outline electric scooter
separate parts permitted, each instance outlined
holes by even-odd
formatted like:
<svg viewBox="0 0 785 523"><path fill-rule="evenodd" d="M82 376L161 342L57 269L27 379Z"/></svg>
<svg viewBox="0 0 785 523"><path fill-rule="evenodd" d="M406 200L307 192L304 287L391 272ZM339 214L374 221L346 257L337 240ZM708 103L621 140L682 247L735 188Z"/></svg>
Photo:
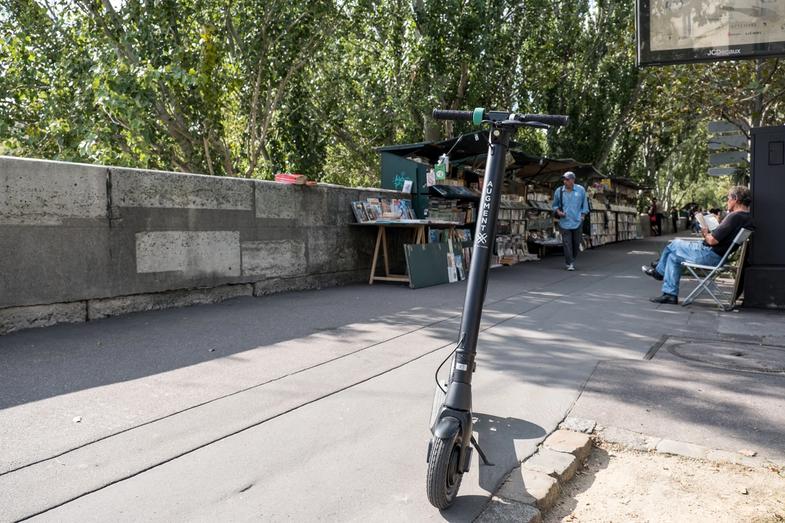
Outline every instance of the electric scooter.
<svg viewBox="0 0 785 523"><path fill-rule="evenodd" d="M427 495L431 504L438 509L446 509L454 502L464 473L469 471L473 445L485 464L490 464L473 436L471 379L476 367L475 360L483 303L486 295L489 265L494 243L497 217L502 187L506 155L511 137L519 127L546 128L568 124L568 117L556 115L520 114L501 111L487 111L481 107L470 111L433 109L433 119L471 121L475 125L488 124L490 128L488 153L474 239L472 256L457 346L448 358L453 356L448 382L445 391L438 380L431 426L432 436L428 448Z"/></svg>

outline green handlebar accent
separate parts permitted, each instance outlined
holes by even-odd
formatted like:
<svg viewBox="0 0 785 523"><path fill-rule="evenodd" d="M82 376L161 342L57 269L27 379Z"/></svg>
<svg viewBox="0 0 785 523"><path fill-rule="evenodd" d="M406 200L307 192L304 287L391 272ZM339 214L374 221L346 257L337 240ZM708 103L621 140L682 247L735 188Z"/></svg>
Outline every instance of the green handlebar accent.
<svg viewBox="0 0 785 523"><path fill-rule="evenodd" d="M479 125L482 123L485 111L485 109L483 108L478 108L480 107L474 109L473 114L472 120L474 125Z"/></svg>

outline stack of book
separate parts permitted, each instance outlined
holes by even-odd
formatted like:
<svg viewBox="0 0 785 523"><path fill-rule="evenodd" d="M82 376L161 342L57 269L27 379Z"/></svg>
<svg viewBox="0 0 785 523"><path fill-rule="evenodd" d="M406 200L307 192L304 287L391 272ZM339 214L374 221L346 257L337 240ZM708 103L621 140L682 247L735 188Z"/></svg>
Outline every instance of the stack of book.
<svg viewBox="0 0 785 523"><path fill-rule="evenodd" d="M316 185L317 182L308 180L307 176L301 174L287 173L276 173L275 176L275 181L279 183L289 184L304 185Z"/></svg>
<svg viewBox="0 0 785 523"><path fill-rule="evenodd" d="M432 219L465 224L470 223L474 223L476 219L476 211L474 206L470 202L466 202L454 200L447 200L439 198L429 198L429 217Z"/></svg>

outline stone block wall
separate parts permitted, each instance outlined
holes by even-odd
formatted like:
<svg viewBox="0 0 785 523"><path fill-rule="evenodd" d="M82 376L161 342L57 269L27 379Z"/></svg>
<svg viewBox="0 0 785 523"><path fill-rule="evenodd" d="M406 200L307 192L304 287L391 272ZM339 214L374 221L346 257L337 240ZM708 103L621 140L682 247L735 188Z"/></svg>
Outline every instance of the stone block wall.
<svg viewBox="0 0 785 523"><path fill-rule="evenodd" d="M323 287L367 280L375 235L374 228L354 227L350 201L372 197L402 197L398 192L370 189L357 189L321 184L309 187L243 179L0 157L0 333L65 321L84 321L128 312L217 301L230 297Z"/></svg>

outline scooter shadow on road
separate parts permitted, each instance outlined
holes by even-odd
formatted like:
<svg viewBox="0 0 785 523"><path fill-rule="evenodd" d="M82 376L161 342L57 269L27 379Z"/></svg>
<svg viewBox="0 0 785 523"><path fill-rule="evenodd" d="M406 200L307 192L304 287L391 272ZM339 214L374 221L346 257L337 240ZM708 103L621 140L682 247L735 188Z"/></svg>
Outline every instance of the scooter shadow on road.
<svg viewBox="0 0 785 523"><path fill-rule="evenodd" d="M475 421L473 428L477 434L476 438L480 446L493 466L484 465L479 456L473 457L479 465L479 483L481 487L489 492L493 493L511 470L519 464L521 459L515 445L516 440L535 440L545 436L546 432L541 426L521 419L495 416L490 414L474 413Z"/></svg>
<svg viewBox="0 0 785 523"><path fill-rule="evenodd" d="M452 506L439 512L443 519L451 523L472 523L480 514L482 509L478 507L484 507L488 500L486 496L472 495L461 495L460 491Z"/></svg>

